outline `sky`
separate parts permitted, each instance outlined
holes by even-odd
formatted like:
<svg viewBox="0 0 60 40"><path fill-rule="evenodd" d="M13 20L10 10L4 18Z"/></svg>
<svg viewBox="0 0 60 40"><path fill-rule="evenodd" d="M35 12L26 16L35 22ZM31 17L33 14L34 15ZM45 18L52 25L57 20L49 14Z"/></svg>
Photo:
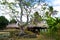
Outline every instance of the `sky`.
<svg viewBox="0 0 60 40"><path fill-rule="evenodd" d="M58 11L58 15L57 13L56 17L60 17L60 0L46 0L47 4L49 4L49 6L53 6L54 10L57 10ZM9 15L3 15L8 19L10 19ZM25 23L26 21L26 17L24 17L22 18ZM2 11L0 10L0 17L2 14L1 13L4 13L2 9ZM38 7L34 10L38 10L36 9L41 7L40 6L36 6ZM12 0L8 0L11 2L12 2ZM1 9L1 5L0 7ZM14 2L14 1L13 0L13 2ZM25 19L25 20L24 21L24 19Z"/></svg>
<svg viewBox="0 0 60 40"><path fill-rule="evenodd" d="M57 13L56 17L60 17L60 0L47 0L47 3L52 6L53 6L54 10L57 10L58 11L58 15Z"/></svg>

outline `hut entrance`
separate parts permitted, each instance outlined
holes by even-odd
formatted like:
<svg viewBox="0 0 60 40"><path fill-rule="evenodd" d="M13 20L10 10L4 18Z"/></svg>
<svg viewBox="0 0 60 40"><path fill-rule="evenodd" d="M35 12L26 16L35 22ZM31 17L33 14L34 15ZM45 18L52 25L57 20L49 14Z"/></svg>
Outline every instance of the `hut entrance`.
<svg viewBox="0 0 60 40"><path fill-rule="evenodd" d="M48 28L44 27L40 27L34 26L36 27L27 27L28 32L29 31L33 31L31 32L38 34L40 33L40 30L44 30Z"/></svg>

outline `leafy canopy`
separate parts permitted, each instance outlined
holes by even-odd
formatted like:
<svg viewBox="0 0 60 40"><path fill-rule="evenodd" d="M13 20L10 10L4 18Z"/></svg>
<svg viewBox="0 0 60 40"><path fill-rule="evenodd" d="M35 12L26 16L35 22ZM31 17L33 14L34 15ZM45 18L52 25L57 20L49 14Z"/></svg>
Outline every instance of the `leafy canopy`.
<svg viewBox="0 0 60 40"><path fill-rule="evenodd" d="M6 28L6 26L7 26L9 22L4 16L0 16L0 29Z"/></svg>

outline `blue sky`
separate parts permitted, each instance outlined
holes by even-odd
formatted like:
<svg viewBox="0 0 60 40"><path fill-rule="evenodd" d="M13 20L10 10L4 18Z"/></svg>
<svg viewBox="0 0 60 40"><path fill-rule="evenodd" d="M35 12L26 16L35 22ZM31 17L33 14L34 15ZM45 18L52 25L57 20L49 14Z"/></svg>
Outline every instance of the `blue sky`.
<svg viewBox="0 0 60 40"><path fill-rule="evenodd" d="M60 17L60 0L47 0L47 3L52 6L53 6L54 10L57 10L58 12L59 13L55 16Z"/></svg>
<svg viewBox="0 0 60 40"><path fill-rule="evenodd" d="M60 17L60 0L46 0L46 2L49 6L53 6L54 10L57 10L58 11L58 15L57 13L56 17ZM40 8L40 6L37 7Z"/></svg>
<svg viewBox="0 0 60 40"><path fill-rule="evenodd" d="M47 3L52 6L53 6L55 10L56 8L59 12L60 6L60 0L47 0ZM58 10L58 8L59 8L59 9Z"/></svg>

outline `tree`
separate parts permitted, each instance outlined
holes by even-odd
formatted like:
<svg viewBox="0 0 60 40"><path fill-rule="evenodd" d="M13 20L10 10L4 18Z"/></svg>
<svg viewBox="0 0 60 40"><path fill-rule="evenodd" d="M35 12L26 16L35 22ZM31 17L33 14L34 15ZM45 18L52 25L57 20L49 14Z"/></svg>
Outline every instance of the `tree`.
<svg viewBox="0 0 60 40"><path fill-rule="evenodd" d="M51 33L52 31L55 32L57 31L57 26L55 25L59 24L57 22L57 18L53 18L51 15L55 14L53 15L57 14L57 11L52 9L54 8L51 6L49 6L49 13L47 10L46 15L46 21L49 27Z"/></svg>
<svg viewBox="0 0 60 40"><path fill-rule="evenodd" d="M10 20L10 23L16 23L18 22L14 19Z"/></svg>
<svg viewBox="0 0 60 40"><path fill-rule="evenodd" d="M7 27L5 26L7 26L9 22L4 16L0 16L0 29L3 29Z"/></svg>
<svg viewBox="0 0 60 40"><path fill-rule="evenodd" d="M31 18L32 24L36 24L42 21L42 17L40 16L38 12L35 12L32 19Z"/></svg>
<svg viewBox="0 0 60 40"><path fill-rule="evenodd" d="M49 12L50 10L49 15L50 17L53 12L53 7L51 6L49 6Z"/></svg>
<svg viewBox="0 0 60 40"><path fill-rule="evenodd" d="M23 12L26 11L27 13L26 14L28 14L27 17L28 20L26 21L30 20L28 18L29 15L28 12L29 14L28 9L30 10L30 8L32 8L36 3L40 4L41 2L45 2L45 0L37 0L39 1L35 0L27 0L29 1L25 0L14 0L14 2L10 2L6 0L2 0L1 3L2 6L3 4L6 8L7 10L9 7L10 11L10 12L6 13L8 14L9 13L10 17L16 18L17 21L19 17L20 21L19 19L20 22L19 23L23 22L22 21L22 16L25 14ZM20 8L21 12L18 11L14 8L16 8L19 7ZM12 12L12 16L11 14ZM17 7L17 5L18 5L18 6ZM24 11L24 9L25 9L25 10ZM5 10L4 9L4 11L5 11Z"/></svg>
<svg viewBox="0 0 60 40"><path fill-rule="evenodd" d="M14 2L9 2L6 0L2 0L4 1L0 3L5 6L7 10L8 8L10 11L6 14L9 14L11 18L13 18L17 20L18 24L22 31L23 25L26 25L24 24L23 24L22 20L22 16L26 13L27 15L27 22L28 24L29 16L31 11L28 12L28 8L30 11L30 8L34 7L34 5L38 3L39 4L42 2L46 2L42 0L37 0L39 1L35 0L14 0ZM15 10L19 7L20 10L19 11ZM18 6L17 7L17 5L18 5ZM4 11L5 11L5 10L4 9ZM27 12L25 12L25 11L26 11Z"/></svg>
<svg viewBox="0 0 60 40"><path fill-rule="evenodd" d="M48 7L49 13L47 10L46 15L51 16L57 14L58 11L54 10L53 7L54 6L48 6L49 8Z"/></svg>

